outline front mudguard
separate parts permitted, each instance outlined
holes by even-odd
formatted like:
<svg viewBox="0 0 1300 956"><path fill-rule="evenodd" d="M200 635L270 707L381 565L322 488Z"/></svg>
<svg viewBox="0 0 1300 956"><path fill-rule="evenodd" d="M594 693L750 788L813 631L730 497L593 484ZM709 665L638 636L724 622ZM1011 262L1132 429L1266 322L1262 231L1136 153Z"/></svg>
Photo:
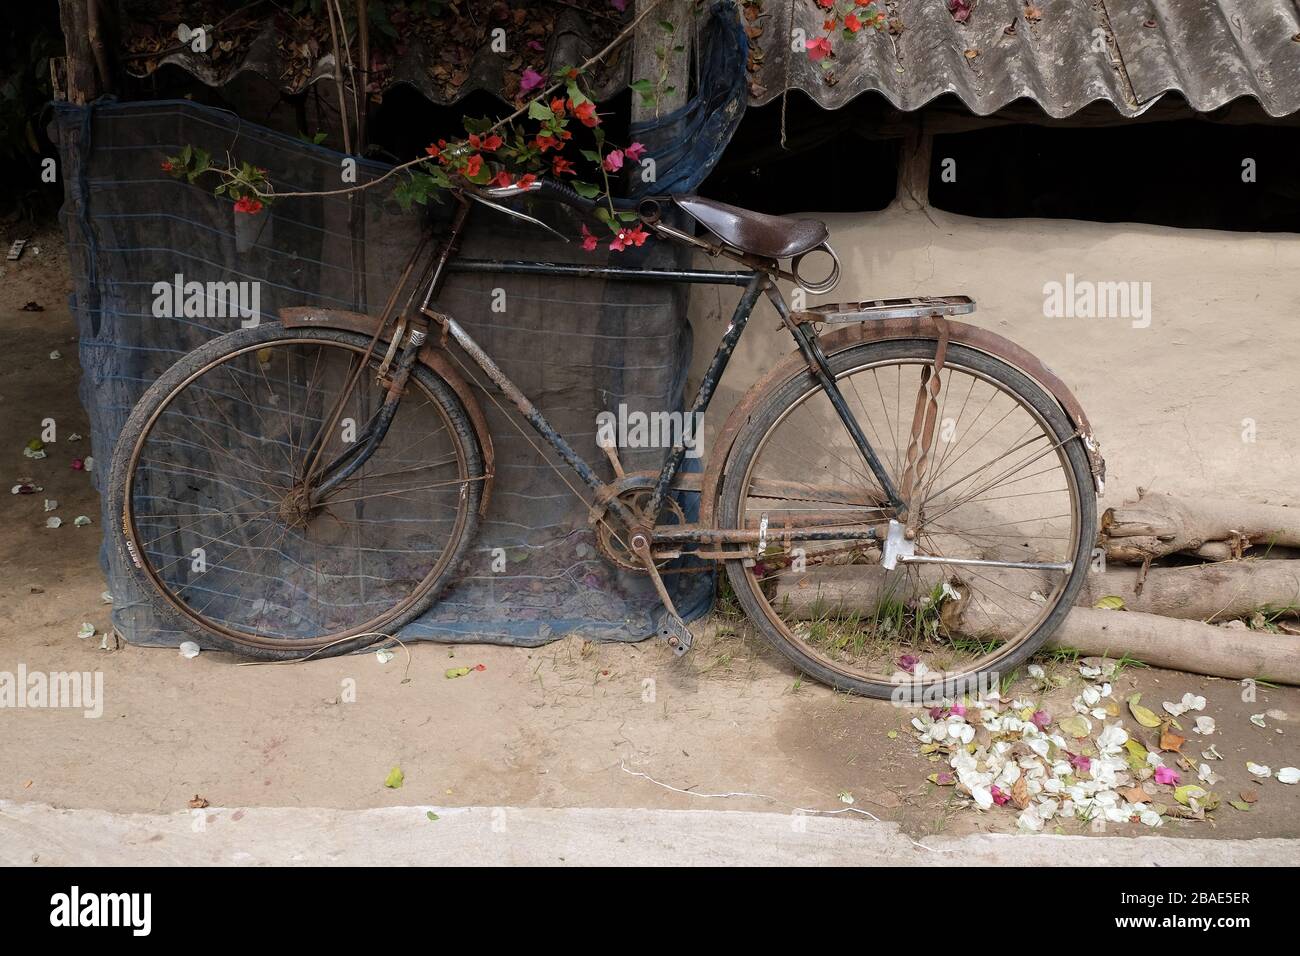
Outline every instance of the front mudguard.
<svg viewBox="0 0 1300 956"><path fill-rule="evenodd" d="M1104 491L1105 463L1087 417L1077 399L1061 379L1043 362L1013 342L995 333L964 323L948 320L949 340L997 358L1024 372L1052 395L1077 430L1087 456L1097 496ZM710 458L701 482L700 526L706 528L715 528L716 504L720 493L727 460L738 433L768 391L807 371L807 362L799 351L788 355L748 390L729 415L710 452ZM819 344L827 357L861 344L906 339L936 339L935 326L929 316L922 317L876 320L848 325L818 337Z"/></svg>

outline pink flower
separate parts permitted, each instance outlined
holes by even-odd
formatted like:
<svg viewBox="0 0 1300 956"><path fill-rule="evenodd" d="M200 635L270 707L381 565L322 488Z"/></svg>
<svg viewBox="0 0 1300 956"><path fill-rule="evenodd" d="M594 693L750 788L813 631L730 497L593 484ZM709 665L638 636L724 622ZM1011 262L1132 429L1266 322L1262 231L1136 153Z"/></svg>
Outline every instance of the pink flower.
<svg viewBox="0 0 1300 956"><path fill-rule="evenodd" d="M951 709L951 713L964 718L966 716L967 710L965 706L961 704L955 704Z"/></svg>
<svg viewBox="0 0 1300 956"><path fill-rule="evenodd" d="M806 42L806 50L810 59L815 62L825 58L832 53L829 39L826 37L818 37Z"/></svg>
<svg viewBox="0 0 1300 956"><path fill-rule="evenodd" d="M603 167L606 172L616 172L622 168L624 160L624 153L618 149L610 151L604 158Z"/></svg>
<svg viewBox="0 0 1300 956"><path fill-rule="evenodd" d="M583 239L582 245L584 250L589 251L593 251L597 248L598 242L597 238L591 233L585 223L581 225L581 231Z"/></svg>
<svg viewBox="0 0 1300 956"><path fill-rule="evenodd" d="M544 82L544 77L536 71L530 68L526 68L521 74L519 84L519 89L520 93L528 93L541 87Z"/></svg>
<svg viewBox="0 0 1300 956"><path fill-rule="evenodd" d="M638 162L645 152L646 148L641 142L634 142L623 151L626 157L634 162Z"/></svg>
<svg viewBox="0 0 1300 956"><path fill-rule="evenodd" d="M627 0L610 0L610 6L620 12L625 12L627 4Z"/></svg>
<svg viewBox="0 0 1300 956"><path fill-rule="evenodd" d="M1091 761L1089 757L1081 755L1070 755L1070 763L1075 769L1084 772L1090 772L1091 766Z"/></svg>
<svg viewBox="0 0 1300 956"><path fill-rule="evenodd" d="M920 662L918 658L912 655L904 655L899 658L897 663L898 667L908 673L913 673L916 666Z"/></svg>
<svg viewBox="0 0 1300 956"><path fill-rule="evenodd" d="M1040 710L1034 713L1031 719L1033 724L1041 730L1047 728L1051 722L1051 717L1047 712Z"/></svg>
<svg viewBox="0 0 1300 956"><path fill-rule="evenodd" d="M1154 779L1157 784L1167 784L1174 785L1178 784L1180 778L1178 773L1172 769L1164 766L1160 766L1155 769L1154 775Z"/></svg>
<svg viewBox="0 0 1300 956"><path fill-rule="evenodd" d="M999 806L1002 806L1006 804L1010 801L1010 796L1002 791L996 786L992 786L991 792L994 803Z"/></svg>
<svg viewBox="0 0 1300 956"><path fill-rule="evenodd" d="M629 246L642 246L649 235L638 225L630 229L620 229L611 243L609 248L613 251L623 251Z"/></svg>

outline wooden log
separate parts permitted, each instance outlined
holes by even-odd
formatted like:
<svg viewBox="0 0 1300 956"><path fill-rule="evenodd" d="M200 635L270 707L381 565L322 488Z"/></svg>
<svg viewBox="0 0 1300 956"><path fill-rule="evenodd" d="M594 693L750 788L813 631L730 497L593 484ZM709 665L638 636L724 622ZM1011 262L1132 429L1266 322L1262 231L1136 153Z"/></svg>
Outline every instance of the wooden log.
<svg viewBox="0 0 1300 956"><path fill-rule="evenodd" d="M89 0L59 0L61 29L64 37L66 52L66 71L67 99L69 103L80 105L93 101L100 93L95 56L92 44L90 21Z"/></svg>
<svg viewBox="0 0 1300 956"><path fill-rule="evenodd" d="M1176 498L1168 495L1147 493L1138 500L1105 510L1101 522L1100 540L1109 560L1127 563L1139 563L1177 552L1196 552L1213 542L1227 543L1230 553L1240 554L1243 548L1268 544L1291 547L1300 546L1300 509L1242 501L1204 498ZM1211 553L1222 553L1221 549L1212 549Z"/></svg>
<svg viewBox="0 0 1300 956"><path fill-rule="evenodd" d="M1132 610L1105 610L1075 606L1045 646L1075 649L1087 655L1128 656L1151 665L1234 679L1258 678L1280 683L1300 684L1300 636L1229 627ZM776 596L791 614L812 616L837 613L870 615L882 595L888 594L889 573L876 565L817 568L815 574L800 577L805 586L783 582ZM942 612L945 625L961 633L1009 637L1019 628L1014 609L1008 614L1006 595L999 595L998 605L978 601L980 594L967 592L960 601L947 601ZM1197 600L1189 590L1199 578L1192 576L1164 581L1162 572L1202 571L1195 569L1152 569L1143 590L1148 606L1168 606L1172 611L1180 599ZM1283 588L1293 580L1289 561L1243 561L1233 576L1243 580L1275 575ZM921 584L927 587L951 577L936 565L918 568ZM1020 576L1027 572L1002 571ZM993 569L980 569L986 577ZM1132 578L1133 571L1118 572ZM1027 589L1022 577L1019 590Z"/></svg>
<svg viewBox="0 0 1300 956"><path fill-rule="evenodd" d="M1105 572L1088 574L1075 604L1091 609L1104 597L1119 596L1129 611L1200 621L1218 621L1246 617L1266 607L1286 617L1300 617L1300 561L1250 559L1195 566L1149 569L1139 592L1137 570L1131 567L1109 567ZM785 574L779 582L777 600L788 601L792 611L800 616L826 613L827 609L842 608L849 613L870 614L877 604L889 578L879 565L817 566L804 575ZM1035 586L1044 594L1050 586L1048 575L1035 575L1029 581L1023 571L989 568L980 569L981 580L971 582L983 589L1004 587L1015 593L1026 594ZM924 565L919 577L927 588L960 574L936 565Z"/></svg>
<svg viewBox="0 0 1300 956"><path fill-rule="evenodd" d="M1234 679L1261 679L1276 683L1300 685L1300 637L1239 628L1230 628L1149 614L1074 607L1046 646L1078 650L1084 654L1116 658L1127 656L1153 666Z"/></svg>

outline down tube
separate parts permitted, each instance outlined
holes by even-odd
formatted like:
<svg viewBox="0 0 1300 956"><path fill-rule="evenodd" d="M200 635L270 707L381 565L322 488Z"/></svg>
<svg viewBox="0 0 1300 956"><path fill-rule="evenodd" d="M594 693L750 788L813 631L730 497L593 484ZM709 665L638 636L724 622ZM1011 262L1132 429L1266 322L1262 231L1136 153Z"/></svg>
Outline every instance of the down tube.
<svg viewBox="0 0 1300 956"><path fill-rule="evenodd" d="M731 357L753 309L769 280L765 273L756 272L747 284L729 325L721 340L709 367L702 379L690 413L692 420L707 409L719 381ZM686 450L684 442L674 446L658 477L651 501L647 512L657 518L670 486L682 464Z"/></svg>

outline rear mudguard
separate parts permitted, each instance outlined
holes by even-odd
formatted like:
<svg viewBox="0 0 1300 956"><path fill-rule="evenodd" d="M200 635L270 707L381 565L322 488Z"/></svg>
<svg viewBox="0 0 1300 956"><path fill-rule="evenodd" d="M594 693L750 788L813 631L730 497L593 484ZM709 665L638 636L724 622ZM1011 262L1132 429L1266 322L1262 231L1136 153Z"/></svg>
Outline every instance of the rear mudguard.
<svg viewBox="0 0 1300 956"><path fill-rule="evenodd" d="M1085 449L1097 494L1101 495L1104 488L1105 464L1087 418L1075 396L1056 374L1037 358L1006 338L974 326L949 320L950 341L996 357L1023 371L1053 396L1077 431ZM701 482L700 526L715 528L717 503L728 458L737 435L768 391L805 372L808 366L802 354L797 351L788 355L748 390L730 414L710 451L709 461ZM848 325L818 337L822 350L829 356L861 344L904 339L936 339L935 325L927 317L878 320Z"/></svg>
<svg viewBox="0 0 1300 956"><path fill-rule="evenodd" d="M455 369L444 350L434 345L431 338L423 348L419 357L420 362L445 381L457 395L469 416L483 455L485 475L479 509L480 516L486 515L491 495L495 470L495 456L493 443L483 411L468 383ZM293 307L278 310L281 323L285 328L327 328L352 332L372 338L380 324L379 317L349 311L311 307ZM386 345L390 340L389 329L380 338Z"/></svg>

